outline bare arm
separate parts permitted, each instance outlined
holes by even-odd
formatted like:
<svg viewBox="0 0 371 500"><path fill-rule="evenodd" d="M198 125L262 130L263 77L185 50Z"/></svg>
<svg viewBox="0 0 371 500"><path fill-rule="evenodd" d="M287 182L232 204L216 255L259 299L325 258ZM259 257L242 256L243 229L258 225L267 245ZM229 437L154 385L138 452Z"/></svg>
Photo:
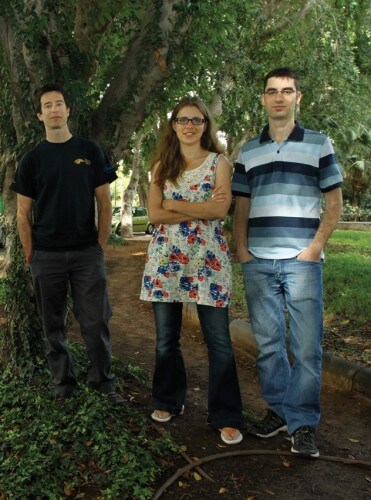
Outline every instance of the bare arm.
<svg viewBox="0 0 371 500"><path fill-rule="evenodd" d="M110 192L109 185L108 183L95 188L95 196L97 201L98 213L98 242L104 251L111 231L112 216L112 212L111 197Z"/></svg>
<svg viewBox="0 0 371 500"><path fill-rule="evenodd" d="M179 213L169 210L162 208L163 198L162 190L160 186L151 181L148 194L148 204L149 218L152 223L157 224L176 224L187 221L195 219L195 217L192 217L183 213Z"/></svg>
<svg viewBox="0 0 371 500"><path fill-rule="evenodd" d="M199 202L195 202L175 200L164 200L162 207L171 211L183 213L193 218L202 219L210 219L223 218L227 213L231 203L231 166L228 160L223 156L221 156L218 162L215 184L215 188L212 197L205 201Z"/></svg>
<svg viewBox="0 0 371 500"><path fill-rule="evenodd" d="M238 261L242 263L247 262L253 259L252 254L248 250L248 222L250 210L251 203L250 198L246 197L237 196L236 200L233 223L234 231L234 236L236 244L236 253Z"/></svg>
<svg viewBox="0 0 371 500"><path fill-rule="evenodd" d="M17 195L17 224L18 228L19 236L25 255L26 263L30 263L31 256L32 250L32 204L33 200L31 198L18 194Z"/></svg>
<svg viewBox="0 0 371 500"><path fill-rule="evenodd" d="M318 229L311 244L298 255L298 260L316 261L320 261L321 253L332 233L336 228L342 212L342 195L341 188L337 188L324 194L325 202L325 210Z"/></svg>
<svg viewBox="0 0 371 500"><path fill-rule="evenodd" d="M163 209L163 194L162 189L159 185L155 183L156 173L159 163L153 166L151 182L149 187L148 198L148 208L150 221L155 224L176 224L187 221L192 220L197 218L193 217L180 212L179 213L169 210Z"/></svg>

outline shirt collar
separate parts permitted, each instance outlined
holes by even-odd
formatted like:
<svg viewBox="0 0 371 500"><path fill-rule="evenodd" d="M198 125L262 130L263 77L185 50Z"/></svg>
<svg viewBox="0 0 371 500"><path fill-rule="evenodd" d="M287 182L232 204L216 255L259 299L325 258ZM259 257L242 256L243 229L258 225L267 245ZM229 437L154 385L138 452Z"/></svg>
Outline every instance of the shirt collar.
<svg viewBox="0 0 371 500"><path fill-rule="evenodd" d="M295 121L295 126L291 133L287 139L287 141L293 141L302 142L304 137L304 129L298 121ZM259 142L261 143L272 140L269 134L269 124L267 124L263 129L262 133L261 134Z"/></svg>

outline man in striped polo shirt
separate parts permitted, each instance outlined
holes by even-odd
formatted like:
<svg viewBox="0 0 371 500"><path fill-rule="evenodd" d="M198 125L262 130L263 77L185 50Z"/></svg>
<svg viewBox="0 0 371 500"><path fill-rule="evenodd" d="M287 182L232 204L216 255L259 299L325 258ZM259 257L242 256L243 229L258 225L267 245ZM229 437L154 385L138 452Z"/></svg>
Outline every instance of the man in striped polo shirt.
<svg viewBox="0 0 371 500"><path fill-rule="evenodd" d="M269 406L266 416L251 432L265 439L287 430L292 438L292 452L314 457L320 456L313 437L320 418L320 405L323 321L323 295L322 274L323 250L340 217L342 208L341 174L330 139L318 132L305 129L294 119L295 109L301 99L298 75L291 68L277 68L266 75L261 100L268 116L268 122L261 134L244 144L239 153L233 178L232 190L236 198L234 229L238 258L242 265L246 296L253 333L258 347L257 363L262 394ZM285 308L289 317L291 367L286 350L286 327ZM322 195L325 202L325 208L320 221Z"/></svg>

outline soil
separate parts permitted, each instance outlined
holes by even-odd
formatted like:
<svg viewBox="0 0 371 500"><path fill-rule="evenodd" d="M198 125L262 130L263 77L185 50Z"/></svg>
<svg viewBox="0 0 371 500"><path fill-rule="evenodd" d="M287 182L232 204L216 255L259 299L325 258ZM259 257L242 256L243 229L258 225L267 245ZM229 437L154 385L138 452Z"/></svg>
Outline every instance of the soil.
<svg viewBox="0 0 371 500"><path fill-rule="evenodd" d="M206 479L193 469L175 480L160 497L164 499L259 499L346 499L351 498L356 500L371 498L371 467L364 465L338 463L325 459L331 457L371 461L371 400L357 394L342 392L332 387L322 387L322 418L315 438L321 454L320 459L304 459L291 454L288 436L282 433L271 439L259 439L248 433L250 415L262 417L266 404L260 395L258 379L254 360L244 353L236 350L238 370L247 423L242 443L235 446L224 445L218 434L206 426L207 383L208 375L207 351L200 335L199 328L190 323L183 326L182 347L188 374L188 390L184 416L172 419L169 423L156 426L169 432L177 444L182 447L183 453L163 460L163 472L154 489L155 493L178 469L187 465L185 454L195 460L211 455L244 451L247 455L223 457L201 465L202 469L211 479ZM142 235L126 241L124 246L109 246L106 257L109 280L109 290L113 313L111 322L113 354L120 359L131 361L151 374L154 362L155 335L151 303L138 300L146 251L150 237ZM135 396L135 403L149 416L153 408L149 389ZM271 450L275 451L274 455L266 454ZM75 325L73 336L77 335Z"/></svg>

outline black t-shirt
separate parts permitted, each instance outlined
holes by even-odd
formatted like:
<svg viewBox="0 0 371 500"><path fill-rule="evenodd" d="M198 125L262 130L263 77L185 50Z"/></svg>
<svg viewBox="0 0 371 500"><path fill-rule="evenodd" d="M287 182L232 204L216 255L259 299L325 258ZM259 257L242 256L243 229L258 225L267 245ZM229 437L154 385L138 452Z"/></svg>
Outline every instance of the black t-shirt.
<svg viewBox="0 0 371 500"><path fill-rule="evenodd" d="M115 170L98 144L92 141L77 137L73 137L64 143L52 143L44 140L23 156L15 173L11 189L20 194L33 199L33 224L32 228L33 248L41 250L71 250L84 248L97 242L97 229L95 223L95 188L111 182L117 178Z"/></svg>

